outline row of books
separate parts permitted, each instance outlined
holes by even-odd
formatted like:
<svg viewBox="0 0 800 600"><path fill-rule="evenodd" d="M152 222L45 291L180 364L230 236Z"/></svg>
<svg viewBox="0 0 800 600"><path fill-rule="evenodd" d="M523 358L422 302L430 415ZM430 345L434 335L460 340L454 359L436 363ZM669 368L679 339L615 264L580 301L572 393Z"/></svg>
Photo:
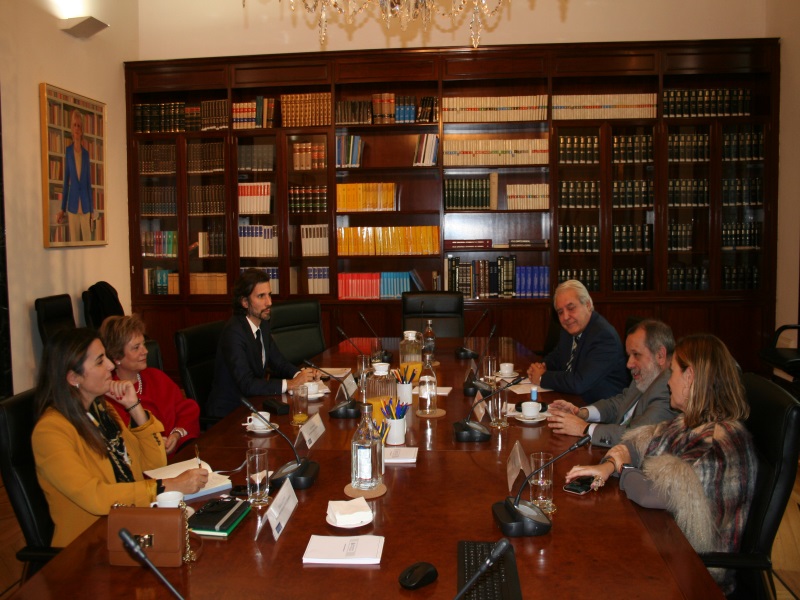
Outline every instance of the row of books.
<svg viewBox="0 0 800 600"><path fill-rule="evenodd" d="M272 182L256 182L254 183L238 183L238 192L239 214L271 214Z"/></svg>
<svg viewBox="0 0 800 600"><path fill-rule="evenodd" d="M320 93L285 94L280 96L280 110L283 127L327 126L331 124L331 92L322 92Z"/></svg>
<svg viewBox="0 0 800 600"><path fill-rule="evenodd" d="M274 127L275 106L275 99L261 96L257 96L255 100L242 102L234 102L232 105L232 115L233 129L271 128Z"/></svg>
<svg viewBox="0 0 800 600"><path fill-rule="evenodd" d="M627 268L614 268L612 271L612 289L615 291L640 291L648 289L646 268L640 267L629 267Z"/></svg>
<svg viewBox="0 0 800 600"><path fill-rule="evenodd" d="M518 275L524 275L525 279L524 285L530 288L523 293L544 293L546 297L549 293L549 282L542 288L538 286L535 292L531 285L541 286L540 278L547 271L537 271L532 281L533 271L527 271L528 267L522 269L516 265L517 255L498 256L496 261L482 260L465 261L458 256L448 254L444 260L445 286L446 290L461 292L467 298L514 298L520 291ZM549 267L540 267L545 270Z"/></svg>
<svg viewBox="0 0 800 600"><path fill-rule="evenodd" d="M187 130L186 123L186 102L166 102L162 103L134 103L134 132L139 133L179 132ZM199 122L197 127L199 131Z"/></svg>
<svg viewBox="0 0 800 600"><path fill-rule="evenodd" d="M744 178L722 179L722 206L761 206L763 203L763 183L761 177Z"/></svg>
<svg viewBox="0 0 800 600"><path fill-rule="evenodd" d="M328 224L310 224L308 225L300 225L301 253L303 257L312 256L329 256L329 233Z"/></svg>
<svg viewBox="0 0 800 600"><path fill-rule="evenodd" d="M688 223L670 223L668 227L668 251L691 251L693 247L693 225Z"/></svg>
<svg viewBox="0 0 800 600"><path fill-rule="evenodd" d="M329 267L323 266L313 267L309 266L306 271L307 275L307 288L309 294L320 294L325 295L330 294L330 286Z"/></svg>
<svg viewBox="0 0 800 600"><path fill-rule="evenodd" d="M193 143L187 144L187 169L188 173L196 174L223 173L225 169L224 150L224 142L210 141L204 141L201 143Z"/></svg>
<svg viewBox="0 0 800 600"><path fill-rule="evenodd" d="M337 228L337 246L339 256L384 255L437 255L440 251L440 233L438 224L429 226L345 227Z"/></svg>
<svg viewBox="0 0 800 600"><path fill-rule="evenodd" d="M323 185L321 186L289 186L288 191L288 206L290 214L317 212L324 212L328 209L327 186Z"/></svg>
<svg viewBox="0 0 800 600"><path fill-rule="evenodd" d="M198 231L198 256L201 258L216 257L222 257L226 256L225 234L223 229L221 227L217 228L212 228L206 231Z"/></svg>
<svg viewBox="0 0 800 600"><path fill-rule="evenodd" d="M469 122L500 122L523 121L543 121L547 119L548 95L528 95L526 96L495 96L473 97L445 97L442 101L442 120L446 123Z"/></svg>
<svg viewBox="0 0 800 600"><path fill-rule="evenodd" d="M761 222L749 221L747 222L728 222L722 223L722 247L736 249L757 249L761 248L763 225Z"/></svg>
<svg viewBox="0 0 800 600"><path fill-rule="evenodd" d="M337 212L341 213L350 212L361 212L392 211L396 210L396 199L397 187L394 182L372 182L368 183L359 183L337 184Z"/></svg>
<svg viewBox="0 0 800 600"><path fill-rule="evenodd" d="M506 187L507 210L547 210L549 206L550 185L546 183L538 183L536 184L508 184Z"/></svg>
<svg viewBox="0 0 800 600"><path fill-rule="evenodd" d="M201 101L199 108L187 106L186 119L186 127L187 131L196 130L199 121L199 130L203 131L216 130L224 130L229 128L229 104L227 99L213 100Z"/></svg>
<svg viewBox="0 0 800 600"><path fill-rule="evenodd" d="M438 134L422 134L418 136L412 164L415 166L435 166L437 163L439 140Z"/></svg>
<svg viewBox="0 0 800 600"><path fill-rule="evenodd" d="M238 227L239 253L240 257L254 258L269 257L279 257L279 239L277 226L271 225L261 225L245 223L241 218Z"/></svg>
<svg viewBox="0 0 800 600"><path fill-rule="evenodd" d="M225 186L221 184L216 184L212 185L190 185L188 191L187 211L189 215L196 216L223 214L225 211Z"/></svg>
<svg viewBox="0 0 800 600"><path fill-rule="evenodd" d="M701 162L710 160L710 138L709 134L670 134L668 137L668 162Z"/></svg>
<svg viewBox="0 0 800 600"><path fill-rule="evenodd" d="M292 144L292 165L294 170L299 171L321 170L327 168L326 151L326 146L324 142L299 142Z"/></svg>
<svg viewBox="0 0 800 600"><path fill-rule="evenodd" d="M373 124L373 117L372 104L371 100L356 99L358 100L340 100L335 103L335 123L338 125L348 125L369 124Z"/></svg>
<svg viewBox="0 0 800 600"><path fill-rule="evenodd" d="M139 191L140 203L140 212L141 216L177 216L177 190L174 185L164 186L158 186L142 186Z"/></svg>
<svg viewBox="0 0 800 600"><path fill-rule="evenodd" d="M364 143L360 135L337 134L335 142L336 154L336 168L360 168L364 147Z"/></svg>
<svg viewBox="0 0 800 600"><path fill-rule="evenodd" d="M178 231L158 231L141 231L141 238L142 256L159 258L170 257L177 257L178 243Z"/></svg>
<svg viewBox="0 0 800 600"><path fill-rule="evenodd" d="M558 270L558 284L568 280L577 280L583 283L589 292L599 291L600 285L599 270L596 268L582 268L578 269L570 268L564 268Z"/></svg>
<svg viewBox="0 0 800 600"><path fill-rule="evenodd" d="M598 253L600 242L599 230L597 225L559 225L558 243L559 251L569 253L573 252L594 253Z"/></svg>
<svg viewBox="0 0 800 600"><path fill-rule="evenodd" d="M548 146L548 140L544 138L522 138L520 139L445 139L444 144L443 158L445 166L489 166L545 164L549 161Z"/></svg>
<svg viewBox="0 0 800 600"><path fill-rule="evenodd" d="M403 292L411 291L411 277L408 271L400 272L338 273L338 298L343 300L358 299L400 299Z"/></svg>
<svg viewBox="0 0 800 600"><path fill-rule="evenodd" d="M138 151L139 175L174 175L176 172L176 144L139 144Z"/></svg>
<svg viewBox="0 0 800 600"><path fill-rule="evenodd" d="M224 295L228 295L227 276L226 272L219 273L189 273L189 282L190 294L203 294Z"/></svg>
<svg viewBox="0 0 800 600"><path fill-rule="evenodd" d="M615 180L612 184L612 208L652 208L654 203L654 182L651 180L629 180L619 181Z"/></svg>
<svg viewBox="0 0 800 600"><path fill-rule="evenodd" d="M63 181L63 166L64 160L60 157L51 157L48 162L48 179L55 181Z"/></svg>
<svg viewBox="0 0 800 600"><path fill-rule="evenodd" d="M594 209L599 208L600 202L600 181L568 181L560 182L559 205L560 208L590 208Z"/></svg>
<svg viewBox="0 0 800 600"><path fill-rule="evenodd" d="M709 289L709 280L707 268L703 266L674 266L667 269L667 285L669 290L688 290L692 291Z"/></svg>
<svg viewBox="0 0 800 600"><path fill-rule="evenodd" d="M653 136L649 134L641 135L617 135L613 136L612 145L612 162L617 164L652 163L654 159L653 154Z"/></svg>
<svg viewBox="0 0 800 600"><path fill-rule="evenodd" d="M269 172L274 170L275 156L275 144L240 144L237 147L237 167L240 172L244 171Z"/></svg>
<svg viewBox="0 0 800 600"><path fill-rule="evenodd" d="M728 290L751 289L749 290L760 289L759 268L752 264L751 266L723 266L723 275L722 288Z"/></svg>
<svg viewBox="0 0 800 600"><path fill-rule="evenodd" d="M710 202L708 179L670 179L668 182L668 190L667 201L669 206L674 207L708 207Z"/></svg>
<svg viewBox="0 0 800 600"><path fill-rule="evenodd" d="M652 249L651 244L652 237L651 232L651 225L647 224L639 224L623 225L615 224L612 229L613 233L612 240L612 252L648 252Z"/></svg>
<svg viewBox="0 0 800 600"><path fill-rule="evenodd" d="M180 293L179 284L179 274L171 271L167 269L147 267L143 269L143 290L145 294L162 295L172 295Z"/></svg>
<svg viewBox="0 0 800 600"><path fill-rule="evenodd" d="M655 118L657 114L657 93L640 93L638 94L592 94L570 95L552 95L552 114L554 120L612 119L632 119Z"/></svg>
<svg viewBox="0 0 800 600"><path fill-rule="evenodd" d="M733 88L713 88L711 89L676 89L664 90L663 95L664 117L670 117L746 116L750 115L751 93L749 89Z"/></svg>
<svg viewBox="0 0 800 600"><path fill-rule="evenodd" d="M498 210L498 184L499 178L497 172L491 172L486 177L472 178L444 179L444 210Z"/></svg>
<svg viewBox="0 0 800 600"><path fill-rule="evenodd" d="M723 133L723 153L722 158L724 161L747 160L764 160L764 135L760 132L755 133L747 132L739 132L737 133Z"/></svg>
<svg viewBox="0 0 800 600"><path fill-rule="evenodd" d="M599 136L563 135L559 137L559 162L562 164L598 164L600 159L599 140Z"/></svg>

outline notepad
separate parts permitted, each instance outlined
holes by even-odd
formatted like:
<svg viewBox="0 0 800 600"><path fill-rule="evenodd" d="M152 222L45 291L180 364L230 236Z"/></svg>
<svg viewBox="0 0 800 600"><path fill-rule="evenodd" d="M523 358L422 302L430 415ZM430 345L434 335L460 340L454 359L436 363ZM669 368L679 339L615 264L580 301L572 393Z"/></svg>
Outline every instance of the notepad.
<svg viewBox="0 0 800 600"><path fill-rule="evenodd" d="M189 501L202 496L222 492L226 490L231 489L232 485L229 477L213 472L210 466L205 461L200 461L200 465L209 472L208 480L204 487L197 492L184 495L184 500ZM146 471L143 473L153 479L168 479L176 477L188 469L193 469L198 467L198 461L195 459L188 460L176 463L159 468Z"/></svg>
<svg viewBox="0 0 800 600"><path fill-rule="evenodd" d="M385 537L381 536L367 535L350 537L324 536L312 535L303 557L303 564L329 564L352 565L380 564Z"/></svg>
<svg viewBox="0 0 800 600"><path fill-rule="evenodd" d="M418 448L416 447L398 447L388 448L384 448L384 464L412 464L416 463Z"/></svg>
<svg viewBox="0 0 800 600"><path fill-rule="evenodd" d="M221 537L228 537L250 510L250 502L236 498L218 498L208 502L187 520L190 530L202 536Z"/></svg>

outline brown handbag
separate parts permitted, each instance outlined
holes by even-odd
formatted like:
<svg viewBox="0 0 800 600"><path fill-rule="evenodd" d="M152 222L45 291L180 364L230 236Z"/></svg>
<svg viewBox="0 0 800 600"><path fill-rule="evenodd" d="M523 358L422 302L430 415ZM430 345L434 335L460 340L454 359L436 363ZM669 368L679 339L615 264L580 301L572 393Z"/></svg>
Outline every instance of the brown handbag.
<svg viewBox="0 0 800 600"><path fill-rule="evenodd" d="M189 545L187 524L183 508L145 508L114 505L109 512L107 543L110 564L118 566L139 566L139 562L130 554L123 544L119 534L120 529L125 528L133 535L154 565L161 567L180 567L185 559L188 562L195 559Z"/></svg>

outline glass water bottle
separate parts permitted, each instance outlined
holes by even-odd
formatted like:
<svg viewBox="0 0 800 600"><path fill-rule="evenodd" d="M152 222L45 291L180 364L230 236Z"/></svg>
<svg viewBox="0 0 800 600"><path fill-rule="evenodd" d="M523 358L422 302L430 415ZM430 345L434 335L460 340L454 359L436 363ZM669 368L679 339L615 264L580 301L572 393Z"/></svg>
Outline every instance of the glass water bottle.
<svg viewBox="0 0 800 600"><path fill-rule="evenodd" d="M433 327L433 320L428 318L423 334L423 353L430 353L432 356L435 352L435 348L436 338L435 333Z"/></svg>
<svg viewBox="0 0 800 600"><path fill-rule="evenodd" d="M396 402L397 396L396 380L389 372L389 363L373 363L374 373L367 379L366 394L366 401L373 406L372 415L377 427L381 424L384 416L381 410L383 403L388 404L391 399Z"/></svg>
<svg viewBox="0 0 800 600"><path fill-rule="evenodd" d="M418 332L409 330L403 332L403 338L400 342L400 374L404 379L404 381L409 383L419 375L422 369L422 335ZM412 372L416 375L412 379Z"/></svg>
<svg viewBox="0 0 800 600"><path fill-rule="evenodd" d="M432 365L433 356L430 352L423 355L424 364L420 375L419 384L419 411L423 414L432 414L436 412L437 408L437 379Z"/></svg>
<svg viewBox="0 0 800 600"><path fill-rule="evenodd" d="M364 402L361 406L361 420L353 436L351 444L351 484L353 488L364 490L373 489L382 483L383 458L382 453L383 445L372 419L373 405Z"/></svg>

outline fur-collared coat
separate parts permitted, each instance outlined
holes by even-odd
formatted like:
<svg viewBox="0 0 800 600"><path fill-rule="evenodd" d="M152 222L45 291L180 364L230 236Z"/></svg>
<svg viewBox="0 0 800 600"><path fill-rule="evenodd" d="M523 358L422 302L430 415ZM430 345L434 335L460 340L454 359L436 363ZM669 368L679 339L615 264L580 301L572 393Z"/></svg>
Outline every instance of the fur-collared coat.
<svg viewBox="0 0 800 600"><path fill-rule="evenodd" d="M624 436L623 443L629 448L633 465L640 467L652 484L652 491L660 497L697 553L717 551L722 552L734 552L738 550L753 496L756 478L757 460L750 434L741 422L731 421L704 424L692 429L687 428L681 414L672 421L635 429ZM733 574L720 569L711 569L711 574L727 594L734 585Z"/></svg>

